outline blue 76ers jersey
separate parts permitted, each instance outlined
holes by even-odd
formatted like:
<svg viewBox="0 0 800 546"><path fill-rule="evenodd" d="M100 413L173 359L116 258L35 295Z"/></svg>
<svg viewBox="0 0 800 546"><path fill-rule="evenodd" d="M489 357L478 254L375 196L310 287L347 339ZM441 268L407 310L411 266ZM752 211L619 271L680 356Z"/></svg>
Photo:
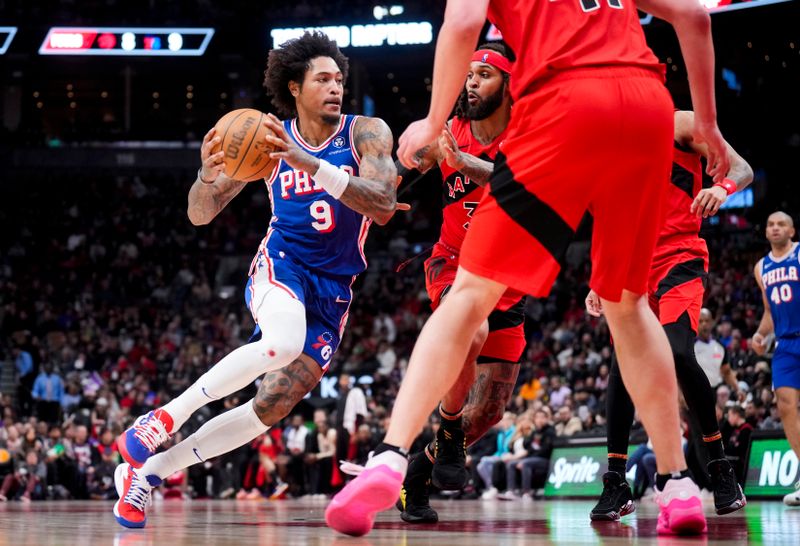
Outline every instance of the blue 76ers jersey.
<svg viewBox="0 0 800 546"><path fill-rule="evenodd" d="M798 254L798 243L794 243L789 254L775 261L771 253L764 257L761 270L761 278L769 304L777 338L790 337L796 334L800 334L800 279L798 275L800 271L800 258Z"/></svg>
<svg viewBox="0 0 800 546"><path fill-rule="evenodd" d="M369 227L372 221L332 197L315 182L309 173L296 170L281 160L267 182L272 208L272 216L267 234L261 245L274 253L287 256L304 266L321 274L335 276L354 276L364 271L367 264L363 249ZM322 145L314 147L305 142L299 132L296 119L283 121L285 130L300 147L311 155L324 160L354 176L358 176L360 158L353 145L353 128L358 116L341 115L337 130Z"/></svg>

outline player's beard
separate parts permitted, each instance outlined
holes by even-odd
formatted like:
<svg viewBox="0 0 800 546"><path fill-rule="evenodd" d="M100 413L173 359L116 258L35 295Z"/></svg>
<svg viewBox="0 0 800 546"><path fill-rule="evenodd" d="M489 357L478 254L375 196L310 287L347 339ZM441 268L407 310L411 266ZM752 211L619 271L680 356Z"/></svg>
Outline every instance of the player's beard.
<svg viewBox="0 0 800 546"><path fill-rule="evenodd" d="M493 94L483 99L480 98L475 106L469 105L467 111L467 118L471 120L479 121L487 118L493 114L502 104L504 93L504 87L501 87Z"/></svg>
<svg viewBox="0 0 800 546"><path fill-rule="evenodd" d="M323 114L321 117L322 121L327 124L332 126L336 126L340 123L341 114L333 115L327 114Z"/></svg>

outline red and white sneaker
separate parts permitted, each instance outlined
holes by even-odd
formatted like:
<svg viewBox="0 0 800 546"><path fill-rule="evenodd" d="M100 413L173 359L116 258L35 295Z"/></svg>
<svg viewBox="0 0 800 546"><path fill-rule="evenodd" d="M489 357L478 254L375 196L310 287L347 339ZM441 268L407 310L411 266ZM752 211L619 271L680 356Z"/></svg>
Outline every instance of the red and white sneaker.
<svg viewBox="0 0 800 546"><path fill-rule="evenodd" d="M400 495L408 464L407 458L393 451L386 451L369 459L364 469L359 468L357 477L349 483L332 499L325 512L326 523L336 531L353 536L363 536L372 529L376 514L394 506ZM350 465L351 471L355 469L355 465Z"/></svg>
<svg viewBox="0 0 800 546"><path fill-rule="evenodd" d="M118 449L124 460L134 468L140 468L149 457L153 455L158 447L168 440L173 428L173 419L164 409L157 409L137 418L132 426L119 436L117 440Z"/></svg>
<svg viewBox="0 0 800 546"><path fill-rule="evenodd" d="M146 523L145 509L152 501L151 493L153 488L160 484L161 480L156 476L142 477L128 463L122 463L116 468L114 477L116 489L119 497L113 508L113 512L118 523L127 528L143 528Z"/></svg>
<svg viewBox="0 0 800 546"><path fill-rule="evenodd" d="M655 497L660 509L657 525L657 534L662 535L691 535L703 533L707 531L706 521L702 505L700 490L691 478L668 479L663 491L659 491Z"/></svg>

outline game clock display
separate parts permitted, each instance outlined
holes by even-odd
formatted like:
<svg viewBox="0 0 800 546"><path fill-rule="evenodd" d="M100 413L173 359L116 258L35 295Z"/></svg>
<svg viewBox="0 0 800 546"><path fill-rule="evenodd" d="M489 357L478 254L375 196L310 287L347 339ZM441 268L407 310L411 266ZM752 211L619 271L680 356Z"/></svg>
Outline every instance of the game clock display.
<svg viewBox="0 0 800 546"><path fill-rule="evenodd" d="M118 56L199 56L203 55L215 31L211 28L165 28L143 27L51 27L39 50L41 55L95 55Z"/></svg>

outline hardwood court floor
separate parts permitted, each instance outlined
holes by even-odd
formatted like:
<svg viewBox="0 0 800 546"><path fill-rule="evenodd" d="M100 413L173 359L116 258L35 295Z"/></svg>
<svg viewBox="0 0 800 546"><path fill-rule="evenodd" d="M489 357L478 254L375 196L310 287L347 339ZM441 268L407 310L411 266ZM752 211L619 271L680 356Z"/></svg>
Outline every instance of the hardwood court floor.
<svg viewBox="0 0 800 546"><path fill-rule="evenodd" d="M779 502L751 502L743 512L723 517L714 516L709 506L709 531L707 537L688 539L655 537L656 509L652 503L645 502L621 523L590 524L588 516L592 503L584 501L552 500L528 502L516 501L434 501L441 520L438 524L412 527L402 522L395 510L381 515L372 533L363 539L339 536L324 525L323 514L327 501L300 499L274 502L234 501L158 501L150 508L147 529L127 530L117 524L111 512L112 503L95 501L36 502L28 506L17 502L0 504L0 546L99 544L126 546L240 545L311 546L324 545L373 546L404 545L510 546L564 544L611 545L633 543L644 545L674 546L741 544L748 540L757 544L787 546L800 544L800 509L787 509Z"/></svg>

